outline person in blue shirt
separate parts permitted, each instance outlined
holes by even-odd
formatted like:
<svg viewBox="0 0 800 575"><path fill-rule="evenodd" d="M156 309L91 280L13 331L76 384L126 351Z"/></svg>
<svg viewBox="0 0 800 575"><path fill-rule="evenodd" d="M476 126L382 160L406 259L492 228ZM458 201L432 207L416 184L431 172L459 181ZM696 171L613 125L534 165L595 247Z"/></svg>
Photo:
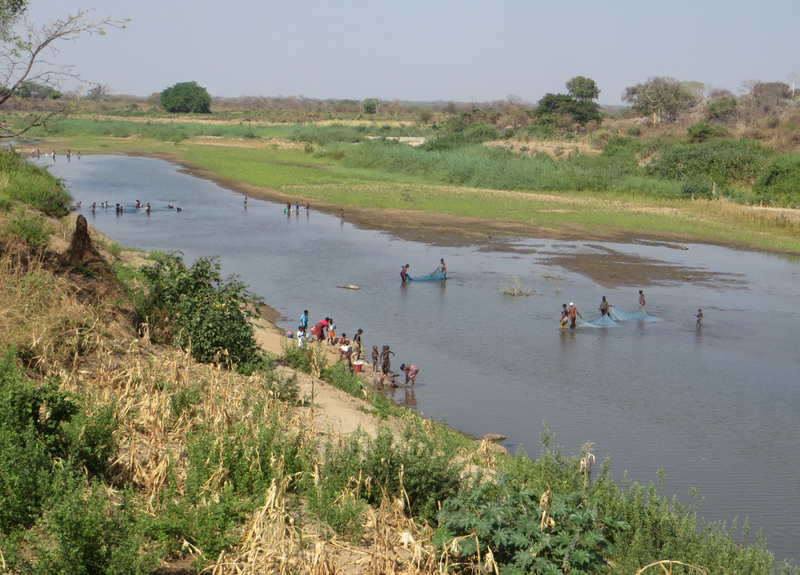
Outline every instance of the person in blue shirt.
<svg viewBox="0 0 800 575"><path fill-rule="evenodd" d="M307 330L308 326L309 317L308 314L308 310L304 310L303 314L301 315L300 322L301 326Z"/></svg>

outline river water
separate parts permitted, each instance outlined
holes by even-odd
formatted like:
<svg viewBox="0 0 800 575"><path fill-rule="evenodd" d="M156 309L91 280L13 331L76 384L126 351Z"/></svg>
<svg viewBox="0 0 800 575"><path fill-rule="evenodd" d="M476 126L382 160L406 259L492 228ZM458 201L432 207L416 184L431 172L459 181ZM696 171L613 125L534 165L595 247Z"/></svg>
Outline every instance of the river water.
<svg viewBox="0 0 800 575"><path fill-rule="evenodd" d="M344 219L301 208L299 215L285 216L282 205L251 199L245 208L243 196L196 177L160 160L106 156L60 157L54 162L41 158L56 176L63 178L91 224L120 244L151 250L180 250L189 264L200 256L219 256L225 274L237 274L284 316L281 326L294 332L303 309L309 309L312 323L331 315L341 331L351 334L362 327L366 346L391 344L395 369L403 361L421 366L415 391L394 390L395 400L471 434L502 433L511 452L522 446L532 457L539 453L543 421L567 454L577 454L584 443L592 440L599 460L610 453L613 476L648 483L657 479L657 469L665 470L665 492L687 503L689 487L697 487L704 498L699 514L713 521L749 518L751 528L764 530L770 548L778 558L799 557L800 513L800 357L797 332L800 321L800 259L700 245L681 251L653 245L563 243L549 240L511 239L501 252L481 247L444 248L400 240L386 233L355 228ZM636 288L604 289L582 275L542 263L545 253L590 252L602 248L719 273L725 281L707 283L675 282L646 288L648 313L663 320L657 323L623 323L614 328L582 328L562 333L556 326L561 304L574 301L585 318L595 317L601 294L621 310L634 311L638 308ZM409 262L412 277L433 272L441 257L448 261L449 281L400 284L399 266ZM114 209L90 211L91 202L130 205L137 199L154 206L150 215L130 209L118 217ZM498 292L513 274L539 295L513 298ZM702 307L706 318L702 330L695 330L694 315ZM339 289L340 284L357 284L359 291Z"/></svg>

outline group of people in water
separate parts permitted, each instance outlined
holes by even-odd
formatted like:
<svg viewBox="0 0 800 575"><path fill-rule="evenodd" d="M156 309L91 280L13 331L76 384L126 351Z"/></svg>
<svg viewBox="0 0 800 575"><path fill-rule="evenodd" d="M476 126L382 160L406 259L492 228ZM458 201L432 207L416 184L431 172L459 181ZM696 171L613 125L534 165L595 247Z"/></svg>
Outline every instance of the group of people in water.
<svg viewBox="0 0 800 575"><path fill-rule="evenodd" d="M146 214L150 215L152 208L149 202L143 204L140 200L136 199L132 207L135 212L143 208ZM92 214L95 214L97 209L109 210L110 206L110 203L106 201L99 203L93 202L90 207ZM116 215L121 215L125 213L126 209L124 204L117 203L115 206ZM166 207L171 210L175 210L178 212L182 212L182 208L169 204ZM80 210L82 205L80 201L74 205L76 210Z"/></svg>
<svg viewBox="0 0 800 575"><path fill-rule="evenodd" d="M293 212L293 208L290 202L287 201L286 206L284 209L284 215L291 216ZM300 203L297 201L294 210L295 215L299 215L301 207ZM305 206L306 214L308 214L310 210L310 203L307 202ZM246 208L249 198L245 197L244 203Z"/></svg>
<svg viewBox="0 0 800 575"><path fill-rule="evenodd" d="M30 156L33 158L40 159L41 155L40 148L30 150ZM55 162L57 154L53 149L51 153L45 152L44 157L51 157L52 161ZM69 148L67 151L64 155L65 155L68 161L70 161L73 154ZM77 156L79 160L81 157L81 152L77 150Z"/></svg>
<svg viewBox="0 0 800 575"><path fill-rule="evenodd" d="M442 276L441 279L446 281L447 277L447 268L444 258L440 259L440 265L436 269L431 275L441 272ZM409 275L408 271L410 267L410 264L406 264L401 267L400 276L401 278L401 282L413 281L413 278Z"/></svg>
<svg viewBox="0 0 800 575"><path fill-rule="evenodd" d="M333 318L327 317L313 325L309 331L309 310L304 310L296 333L297 347L304 347L307 342L325 342L328 349L338 349L338 360L344 363L346 369L352 373L356 371L355 364L363 365L365 357L362 337L364 329L358 329L351 341L344 332L337 339L336 328ZM372 375L379 376L378 390L383 389L385 379L392 377L391 364L391 356L395 355L388 345L384 345L380 352L377 345L373 345L371 354L372 364ZM399 369L405 376L405 384L413 387L420 369L414 364L402 364ZM397 381L392 378L388 384L393 387L397 387Z"/></svg>
<svg viewBox="0 0 800 575"><path fill-rule="evenodd" d="M577 327L577 317L583 318L574 303L570 302L568 306L565 302L562 306L559 325L562 330L567 328L574 329ZM601 302L598 310L601 314L601 318L609 315L611 306L606 296L602 296ZM646 299L643 290L639 290L638 294L639 312L645 312ZM698 329L702 326L703 318L703 314L702 309L698 309L698 313L695 315L696 321L696 326Z"/></svg>

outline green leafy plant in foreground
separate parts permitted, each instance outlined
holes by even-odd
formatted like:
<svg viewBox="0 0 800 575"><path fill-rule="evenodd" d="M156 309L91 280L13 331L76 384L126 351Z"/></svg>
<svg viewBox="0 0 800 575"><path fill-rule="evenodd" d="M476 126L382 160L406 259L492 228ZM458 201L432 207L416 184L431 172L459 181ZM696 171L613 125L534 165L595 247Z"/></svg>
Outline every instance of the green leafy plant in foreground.
<svg viewBox="0 0 800 575"><path fill-rule="evenodd" d="M461 562L476 564L490 552L493 561L503 569L503 573L558 573L587 574L606 571L608 557L613 554L613 548L603 532L604 524L599 520L598 503L580 491L565 495L554 494L550 489L541 494L530 487L499 474L495 481L487 481L444 501L438 515L440 526L436 534L436 543L446 548L457 542ZM625 525L616 522L613 528L624 529Z"/></svg>

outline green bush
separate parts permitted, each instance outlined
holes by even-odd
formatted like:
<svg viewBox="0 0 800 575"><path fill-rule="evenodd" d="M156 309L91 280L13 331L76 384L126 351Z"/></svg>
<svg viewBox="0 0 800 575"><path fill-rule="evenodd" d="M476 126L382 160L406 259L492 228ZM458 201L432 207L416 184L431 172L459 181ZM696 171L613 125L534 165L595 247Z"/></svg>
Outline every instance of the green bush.
<svg viewBox="0 0 800 575"><path fill-rule="evenodd" d="M555 573L592 574L606 570L608 557L613 556L613 548L603 532L603 528L625 529L625 523L599 518L598 501L579 491L564 495L550 492L551 502L543 505L540 499L543 493L517 481L509 481L501 472L494 481L485 481L446 500L438 514L440 525L434 540L441 546L446 546L455 538L460 538L458 544L460 558L479 562L491 547L494 558L503 572L520 573Z"/></svg>
<svg viewBox="0 0 800 575"><path fill-rule="evenodd" d="M397 442L390 429L380 426L374 439L363 433L355 433L343 443L327 445L323 461L323 478L319 484L310 489L315 505L315 510L324 521L331 522L330 511L325 508L344 491L350 488L357 501L378 504L384 497L406 499L408 506L406 510L410 516L434 523L439 504L459 489L464 463L457 461L455 443L442 441L442 437L419 421L411 421ZM334 527L350 534L359 532L354 525L342 521L342 517L334 516ZM354 508L345 513L348 518L353 519Z"/></svg>
<svg viewBox="0 0 800 575"><path fill-rule="evenodd" d="M699 143L708 141L715 138L723 136L726 132L724 128L713 126L704 120L700 120L688 128L687 131L688 141L691 143Z"/></svg>
<svg viewBox="0 0 800 575"><path fill-rule="evenodd" d="M163 557L142 537L137 514L130 493L124 491L118 501L113 501L107 497L104 487L94 481L86 488L84 478L67 471L59 472L58 497L54 498L52 506L45 515L43 522L46 534L56 543L55 548L41 543L33 573L50 573L64 575L146 575L153 572Z"/></svg>
<svg viewBox="0 0 800 575"><path fill-rule="evenodd" d="M791 207L800 206L800 154L793 154L774 158L770 164L760 173L753 187L753 191L759 200L768 203Z"/></svg>
<svg viewBox="0 0 800 575"><path fill-rule="evenodd" d="M704 179L713 181L719 186L738 184L748 185L757 178L761 171L766 167L774 153L755 142L747 140L715 140L715 141L696 144L682 144L667 146L656 160L648 168L648 174L668 179Z"/></svg>
<svg viewBox="0 0 800 575"><path fill-rule="evenodd" d="M472 123L464 128L463 133L466 138L471 142L481 142L498 139L500 135L497 129L489 125L481 123Z"/></svg>
<svg viewBox="0 0 800 575"><path fill-rule="evenodd" d="M29 526L38 515L43 504L52 494L52 471L56 460L68 458L70 447L64 427L80 409L70 396L59 391L55 382L49 381L38 387L25 380L21 371L16 364L16 354L9 348L0 359L0 498L0 532L7 532L12 528Z"/></svg>
<svg viewBox="0 0 800 575"><path fill-rule="evenodd" d="M682 188L682 194L684 197L696 199L707 199L712 197L714 192L714 186L712 181L696 179L694 180L689 180L683 183Z"/></svg>
<svg viewBox="0 0 800 575"><path fill-rule="evenodd" d="M258 311L263 304L262 299L247 290L245 285L234 275L223 281L220 273L221 265L215 258L199 258L188 271L181 257L177 253L163 255L154 265L143 270L147 283L146 295L140 304L139 314L153 321L153 327L163 332L170 341L182 348L191 350L192 356L199 362L230 361L246 371L258 365L260 354L250 319L257 317ZM166 317L165 321L156 319Z"/></svg>
<svg viewBox="0 0 800 575"><path fill-rule="evenodd" d="M723 97L708 106L708 115L710 119L723 121L729 119L735 115L737 108L737 100L733 97Z"/></svg>
<svg viewBox="0 0 800 575"><path fill-rule="evenodd" d="M162 91L160 95L160 104L167 112L180 113L210 113L211 98L207 90L196 83L197 82L188 82L178 83Z"/></svg>
<svg viewBox="0 0 800 575"><path fill-rule="evenodd" d="M88 416L82 411L76 415L67 427L70 444L70 455L76 466L83 469L94 475L107 475L109 463L116 453L117 446L115 436L117 426L114 405L101 406L94 414Z"/></svg>

